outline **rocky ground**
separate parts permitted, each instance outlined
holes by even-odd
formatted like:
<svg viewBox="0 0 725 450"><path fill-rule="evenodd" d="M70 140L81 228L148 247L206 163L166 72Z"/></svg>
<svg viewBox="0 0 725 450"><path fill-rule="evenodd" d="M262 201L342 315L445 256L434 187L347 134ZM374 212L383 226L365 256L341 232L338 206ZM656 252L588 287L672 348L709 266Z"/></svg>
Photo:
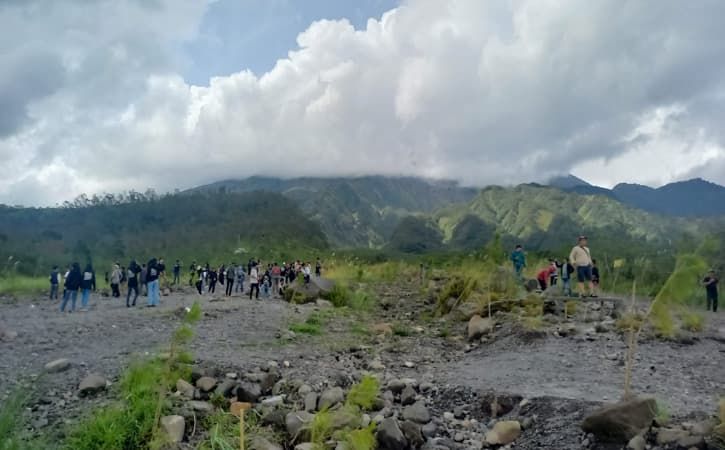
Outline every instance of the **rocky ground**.
<svg viewBox="0 0 725 450"><path fill-rule="evenodd" d="M432 302L412 283L373 288L378 307L370 313L344 312L324 305L295 306L278 299L251 301L247 298L200 297L190 290L180 290L163 297L160 308L126 308L120 299L94 297L91 311L60 314L56 303L43 298L0 299L0 400L22 381L35 380L30 422L34 430L58 432L92 407L110 401L108 393L80 397L78 384L90 374L100 374L112 384L131 359L161 351L180 322L180 310L199 300L204 314L190 348L197 360L198 375L214 377L215 387L233 373L241 380L251 373L253 383L273 366L277 381L284 380L290 394L283 400L287 408L303 408L308 388L320 396L333 387L347 388L367 371L376 374L384 386L381 402L368 419L378 421L393 445L400 427L407 445L443 449L469 449L507 445L522 449L622 448L622 444L609 446L581 429L581 422L604 402L616 402L623 394L625 341L614 328L612 319L597 302L580 309L574 319L548 315L538 330L525 329L506 313L478 324L480 338L469 340L466 322L431 317ZM705 332L670 343L646 338L639 345L632 385L636 392L650 394L666 404L674 423L700 424L716 410L718 398L725 394L725 317L710 316ZM290 333L289 324L304 321L311 313L324 317L322 336ZM44 373L45 364L60 359L68 359L58 370ZM676 440L661 443L659 448L677 448ZM650 434L650 444L657 447L657 429ZM258 399L276 397L272 390ZM501 437L514 436L513 445ZM697 449L706 445L693 441Z"/></svg>

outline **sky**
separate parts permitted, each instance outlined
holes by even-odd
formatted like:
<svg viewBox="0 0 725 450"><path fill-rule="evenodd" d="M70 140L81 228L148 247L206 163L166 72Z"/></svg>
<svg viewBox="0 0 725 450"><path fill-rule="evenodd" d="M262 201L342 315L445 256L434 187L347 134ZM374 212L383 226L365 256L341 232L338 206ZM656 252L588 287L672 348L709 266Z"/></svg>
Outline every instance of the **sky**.
<svg viewBox="0 0 725 450"><path fill-rule="evenodd" d="M725 29L721 25L725 3L719 0L682 1L536 0L87 0L0 0L0 203L46 206L72 199L79 194L154 189L162 193L220 180L255 175L289 177L300 176L411 175L459 180L464 185L479 186L547 180L554 175L570 173L607 188L624 181L656 186L697 176L725 185Z"/></svg>

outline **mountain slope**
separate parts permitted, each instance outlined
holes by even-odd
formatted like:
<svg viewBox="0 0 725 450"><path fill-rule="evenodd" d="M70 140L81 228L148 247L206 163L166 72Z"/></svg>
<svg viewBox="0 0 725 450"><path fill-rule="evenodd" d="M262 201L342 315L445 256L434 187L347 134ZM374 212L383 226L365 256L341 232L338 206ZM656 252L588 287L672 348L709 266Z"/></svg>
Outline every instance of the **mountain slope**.
<svg viewBox="0 0 725 450"><path fill-rule="evenodd" d="M0 258L6 262L10 256L21 261L20 270L31 273L39 269L43 273L53 264L64 265L73 260L84 262L90 258L107 269L109 262L117 259L126 264L131 256L143 260L153 256L164 256L169 260L181 258L187 263L196 260L201 262L228 263L234 258L257 256L267 258L274 256L297 257L312 257L311 253L328 247L326 238L317 224L306 217L292 201L276 193L258 193L256 194L229 194L213 197L199 195L169 196L153 201L74 208L22 208L0 207ZM235 253L239 248L246 249L242 256Z"/></svg>
<svg viewBox="0 0 725 450"><path fill-rule="evenodd" d="M428 213L447 205L466 202L473 198L478 190L461 187L451 181L434 181L409 177L366 176L355 178L305 178L285 179L254 177L241 180L227 180L195 188L190 191L203 193L268 191L281 193L290 199L319 224L332 243L341 247L379 247L385 244L402 218L411 214Z"/></svg>
<svg viewBox="0 0 725 450"><path fill-rule="evenodd" d="M613 192L619 200L632 206L650 211L669 215L684 216L710 216L725 215L725 187L700 179L692 179L686 181L671 183L656 189L640 185L622 183L614 187Z"/></svg>

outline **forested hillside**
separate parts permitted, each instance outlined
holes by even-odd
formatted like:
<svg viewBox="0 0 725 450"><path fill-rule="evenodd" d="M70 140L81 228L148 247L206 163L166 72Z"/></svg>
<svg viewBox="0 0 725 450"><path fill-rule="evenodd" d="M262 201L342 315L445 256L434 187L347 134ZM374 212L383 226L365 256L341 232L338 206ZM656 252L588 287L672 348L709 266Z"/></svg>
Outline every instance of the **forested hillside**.
<svg viewBox="0 0 725 450"><path fill-rule="evenodd" d="M22 208L0 207L0 257L4 261L19 261L17 269L24 273L44 272L53 264L65 265L71 260L84 262L90 258L98 265L106 266L115 259L127 264L129 258L147 259L152 256L164 257L168 260L179 258L188 263L195 259L201 262L210 259L217 264L237 258L257 256L304 257L312 257L315 251L327 248L327 239L317 224L303 215L293 201L274 193L255 193L251 194L227 194L223 196L205 196L201 195L171 196L122 204L103 204L95 206L54 208Z"/></svg>

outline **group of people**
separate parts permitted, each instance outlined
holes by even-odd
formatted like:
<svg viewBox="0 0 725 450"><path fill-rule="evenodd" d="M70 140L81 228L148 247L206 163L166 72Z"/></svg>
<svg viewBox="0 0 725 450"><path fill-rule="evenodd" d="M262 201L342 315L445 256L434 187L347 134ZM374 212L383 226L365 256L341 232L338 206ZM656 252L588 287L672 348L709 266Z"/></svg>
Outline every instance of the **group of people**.
<svg viewBox="0 0 725 450"><path fill-rule="evenodd" d="M562 293L567 296L572 296L571 281L576 276L579 297L596 297L600 284L600 273L596 259L592 258L588 243L587 236L579 236L576 244L572 249L568 257L562 262L556 259L549 259L548 265L537 271L537 281L542 292L551 286L556 286L559 278L562 282ZM718 304L718 281L714 270L710 270L702 281L706 291L706 301L708 311L717 312ZM523 270L526 266L526 256L522 245L517 245L510 257L516 275L521 281Z"/></svg>
<svg viewBox="0 0 725 450"><path fill-rule="evenodd" d="M152 258L148 263L140 265L135 260L131 260L128 267L122 267L119 263L115 263L110 273L106 272L105 277L106 281L111 287L111 295L117 298L121 296L120 289L122 285L127 286L126 301L126 307L135 306L141 291L148 297L147 307L155 307L159 305L160 295L160 280L164 275L166 269L163 259ZM62 275L57 265L53 268L50 275L50 300L57 300L61 281L63 285L62 300L60 304L60 311L64 313L69 302L71 302L69 312L75 312L78 293L81 292L81 306L80 311L87 311L91 292L97 289L96 274L91 263L88 263L82 272L79 263L75 262L68 266Z"/></svg>
<svg viewBox="0 0 725 450"><path fill-rule="evenodd" d="M236 264L222 265L217 269L212 269L208 262L203 267L194 261L189 267L189 286L195 286L200 296L206 292L215 294L217 284L225 286L225 296L231 296L235 293L245 294L245 280L249 283L248 297L259 299L261 291L263 297L282 296L285 288L299 278L305 283L309 283L313 273L319 278L322 274L322 263L318 258L313 268L312 263L298 260L292 263L274 263L264 266L259 259L250 259L247 264ZM166 279L166 266L162 258L153 258L146 263L139 265L136 260L131 260L127 267L114 263L111 271L105 273L105 281L110 285L112 298L121 297L121 287L126 286L126 307L134 307L140 294L148 297L147 307L155 307L159 305L160 295L160 281ZM62 274L58 266L54 266L50 275L50 300L58 300L61 283L63 287L62 299L59 310L64 313L70 301L69 312L75 312L78 293L81 293L81 311L87 311L91 292L96 291L96 274L90 262L82 272L79 263L75 262L68 266ZM181 283L182 262L177 259L172 269L173 277L170 284L177 285Z"/></svg>
<svg viewBox="0 0 725 450"><path fill-rule="evenodd" d="M248 294L250 299L254 298L259 299L261 289L263 297L282 296L285 288L299 278L303 279L305 283L309 283L313 273L312 263L298 260L289 264L284 261L281 265L276 262L265 265L258 259L252 258L245 264L230 263L229 265L222 265L217 269L212 269L208 262L203 266L199 265L194 261L189 267L189 286L195 286L200 296L206 292L214 294L217 284L225 286L225 295L229 297L236 293L246 294L244 284L248 279L249 287ZM314 266L314 274L319 278L322 274L322 263L318 258ZM178 284L176 274L174 280Z"/></svg>
<svg viewBox="0 0 725 450"><path fill-rule="evenodd" d="M596 261L591 255L588 245L588 240L586 236L580 236L577 241L577 245L573 247L568 257L561 262L557 259L550 259L547 265L537 271L536 279L542 291L558 284L558 279L562 280L562 291L565 296L572 296L571 284L572 278L576 276L579 297L597 297L600 280L600 276ZM515 246L510 258L517 277L521 280L523 270L526 266L526 255L521 244Z"/></svg>

